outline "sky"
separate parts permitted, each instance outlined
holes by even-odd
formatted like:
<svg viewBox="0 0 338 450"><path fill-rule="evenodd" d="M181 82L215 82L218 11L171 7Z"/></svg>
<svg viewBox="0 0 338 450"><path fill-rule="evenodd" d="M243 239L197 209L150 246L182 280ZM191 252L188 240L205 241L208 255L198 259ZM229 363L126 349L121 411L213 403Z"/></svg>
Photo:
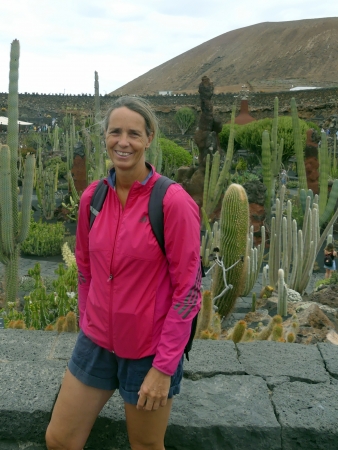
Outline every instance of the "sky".
<svg viewBox="0 0 338 450"><path fill-rule="evenodd" d="M338 16L338 2L330 0L317 1L313 0L240 0L234 1L222 0L82 0L2 0L0 10L0 92L8 92L8 74L11 42L16 39L20 40L19 83L19 92L55 94L94 94L94 71L98 72L101 95L109 93L157 66L215 37L232 30L264 22L276 22Z"/></svg>

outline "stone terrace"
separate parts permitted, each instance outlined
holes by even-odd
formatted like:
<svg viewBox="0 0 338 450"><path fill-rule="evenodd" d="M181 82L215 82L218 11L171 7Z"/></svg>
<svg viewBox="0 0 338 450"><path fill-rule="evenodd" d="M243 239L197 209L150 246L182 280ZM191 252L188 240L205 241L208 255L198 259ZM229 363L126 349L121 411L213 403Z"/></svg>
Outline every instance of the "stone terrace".
<svg viewBox="0 0 338 450"><path fill-rule="evenodd" d="M185 373L181 393L175 400L166 437L166 450L242 450L246 449L265 450L293 449L320 450L338 450L338 347L331 344L320 344L313 346L267 342L260 342L236 345L231 341L209 341L197 340L194 344L189 363L185 360ZM76 334L5 329L0 331L0 450L44 450L43 440L51 408L76 339ZM85 449L101 450L124 450L129 448L127 439L122 398L116 393L102 411L95 424Z"/></svg>

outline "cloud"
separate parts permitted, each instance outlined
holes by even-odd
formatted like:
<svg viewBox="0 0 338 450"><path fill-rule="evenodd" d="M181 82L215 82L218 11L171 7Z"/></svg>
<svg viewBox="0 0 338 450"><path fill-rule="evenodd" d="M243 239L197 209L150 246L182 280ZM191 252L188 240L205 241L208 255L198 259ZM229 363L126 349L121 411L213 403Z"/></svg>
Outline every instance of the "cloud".
<svg viewBox="0 0 338 450"><path fill-rule="evenodd" d="M19 88L21 92L54 92L93 93L94 70L99 72L101 93L110 92L157 66L217 36L232 30L263 22L273 22L326 16L329 10L331 16L338 15L338 3L327 0L317 3L306 0L284 0L282 4L277 0L256 0L254 9L251 1L243 0L230 6L223 0L210 0L206 2L199 2L195 0L126 0L122 1L100 0L59 0L55 2L48 2L40 0L17 0L12 2L4 2L1 7L0 52L2 67L0 74L0 91L7 91L10 44L14 38L20 39L21 51Z"/></svg>

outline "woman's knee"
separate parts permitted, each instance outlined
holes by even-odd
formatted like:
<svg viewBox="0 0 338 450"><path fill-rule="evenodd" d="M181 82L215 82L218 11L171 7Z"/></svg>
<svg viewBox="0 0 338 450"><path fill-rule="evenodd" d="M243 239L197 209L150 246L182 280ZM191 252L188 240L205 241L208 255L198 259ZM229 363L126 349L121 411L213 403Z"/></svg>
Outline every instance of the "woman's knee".
<svg viewBox="0 0 338 450"><path fill-rule="evenodd" d="M61 441L59 437L56 433L54 433L50 426L47 427L45 438L47 450L82 450L82 446L77 446L70 442L62 442L62 438Z"/></svg>

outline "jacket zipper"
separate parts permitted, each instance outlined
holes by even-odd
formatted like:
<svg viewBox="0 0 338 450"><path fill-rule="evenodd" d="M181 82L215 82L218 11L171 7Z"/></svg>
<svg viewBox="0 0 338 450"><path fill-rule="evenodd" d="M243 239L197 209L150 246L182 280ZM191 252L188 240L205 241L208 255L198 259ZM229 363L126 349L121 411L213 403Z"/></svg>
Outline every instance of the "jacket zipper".
<svg viewBox="0 0 338 450"><path fill-rule="evenodd" d="M115 251L116 242L118 237L121 220L125 210L128 203L128 202L130 191L129 191L128 195L124 209L122 209L122 206L120 201L115 190L114 189L114 193L116 196L118 201L119 207L120 205L119 216L118 225L116 231L114 245L111 258L110 265L110 270L114 271L113 270L113 263ZM109 302L109 342L112 354L113 352L114 354L113 334L112 329L112 310L113 306L112 304L111 297L110 295ZM111 283L113 279L114 278L112 273L110 273L108 279L107 278L107 283ZM110 291L112 288L112 286L110 286Z"/></svg>

